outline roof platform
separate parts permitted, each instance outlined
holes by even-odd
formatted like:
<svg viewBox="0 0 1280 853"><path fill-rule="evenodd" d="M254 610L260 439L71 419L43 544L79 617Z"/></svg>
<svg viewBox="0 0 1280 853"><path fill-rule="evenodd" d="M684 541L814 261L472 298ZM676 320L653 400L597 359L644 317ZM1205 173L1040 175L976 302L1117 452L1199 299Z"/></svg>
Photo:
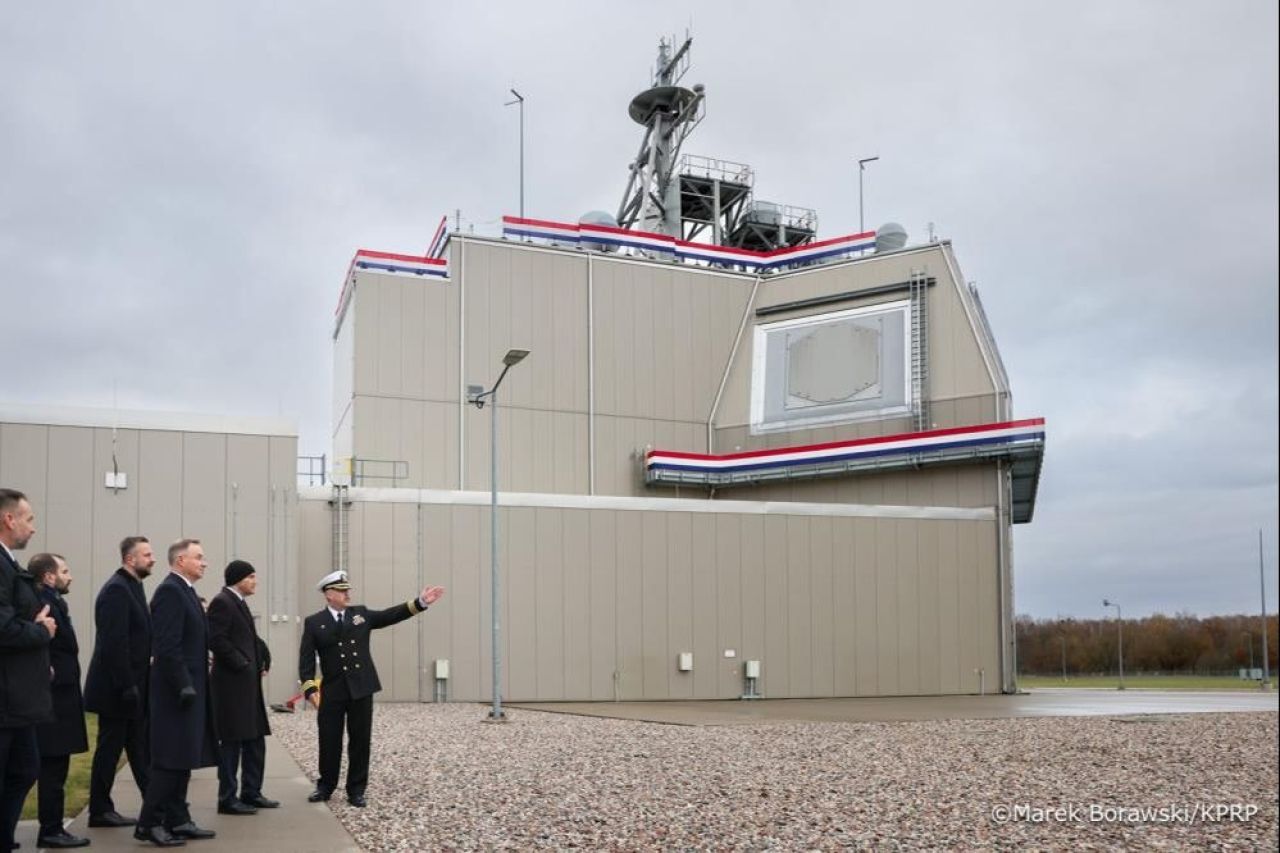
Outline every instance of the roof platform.
<svg viewBox="0 0 1280 853"><path fill-rule="evenodd" d="M1010 464L1012 476L1012 523L1026 523L1032 519L1045 442L1044 418L1039 418L974 426L942 429L814 445L715 455L653 450L644 458L647 485L700 485L717 489L788 480L807 480L950 465L1002 461Z"/></svg>
<svg viewBox="0 0 1280 853"><path fill-rule="evenodd" d="M817 228L817 214L813 209L783 205L765 201L754 201L749 204L727 236L726 245L738 248L767 252L804 245L815 239Z"/></svg>
<svg viewBox="0 0 1280 853"><path fill-rule="evenodd" d="M695 239L705 228L712 228L717 236L730 231L740 214L743 206L750 198L754 181L752 168L746 164L689 154L682 157L677 168L680 192L681 216L686 239Z"/></svg>

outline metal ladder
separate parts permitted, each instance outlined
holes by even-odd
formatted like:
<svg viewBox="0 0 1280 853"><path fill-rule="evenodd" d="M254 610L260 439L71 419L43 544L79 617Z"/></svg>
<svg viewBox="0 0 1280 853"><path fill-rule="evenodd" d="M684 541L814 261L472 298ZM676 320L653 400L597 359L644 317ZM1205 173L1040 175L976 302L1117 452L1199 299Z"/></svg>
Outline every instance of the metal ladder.
<svg viewBox="0 0 1280 853"><path fill-rule="evenodd" d="M923 271L913 269L910 276L909 287L910 298L911 374L913 424L916 432L930 429L929 408L925 398L928 390L928 366L929 362L928 339L927 293L929 280Z"/></svg>

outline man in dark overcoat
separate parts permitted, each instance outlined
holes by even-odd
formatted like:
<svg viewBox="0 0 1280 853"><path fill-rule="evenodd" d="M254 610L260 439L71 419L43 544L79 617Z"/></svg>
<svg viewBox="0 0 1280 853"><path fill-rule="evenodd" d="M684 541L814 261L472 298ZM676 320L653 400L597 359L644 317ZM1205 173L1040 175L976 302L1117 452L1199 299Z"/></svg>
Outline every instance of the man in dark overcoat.
<svg viewBox="0 0 1280 853"><path fill-rule="evenodd" d="M89 839L73 835L64 829L65 789L71 755L86 752L88 745L80 681L79 647L68 607L63 598L71 588L72 578L70 568L61 554L40 553L30 560L29 570L36 582L41 603L48 605L57 625L57 630L50 643L51 687L54 720L37 726L37 738L41 759L41 766L37 789L39 825L37 847L60 849L88 846Z"/></svg>
<svg viewBox="0 0 1280 853"><path fill-rule="evenodd" d="M207 611L213 662L210 680L216 730L220 741L218 813L239 815L252 814L260 808L276 808L280 803L263 796L261 789L265 766L265 736L270 734L262 687L262 678L270 664L260 654L265 646L258 637L246 599L257 591L256 569L248 561L232 560L224 571L225 588L210 601ZM242 773L237 797L237 771Z"/></svg>
<svg viewBox="0 0 1280 853"><path fill-rule="evenodd" d="M217 765L217 749L208 684L209 649L206 617L194 585L203 575L207 565L199 539L180 539L169 547L167 556L171 571L152 596L153 664L150 676L150 736L151 757L150 780L134 834L135 838L164 847L184 845L186 839L213 838L215 832L198 827L192 820L186 802L191 769Z"/></svg>
<svg viewBox="0 0 1280 853"><path fill-rule="evenodd" d="M317 587L325 595L326 607L305 619L300 647L299 676L306 699L318 709L317 719L319 742L319 779L308 800L312 802L328 801L337 785L341 761L344 724L348 734L347 800L354 807L365 807L371 742L373 694L382 689L370 650L370 631L394 625L420 613L444 594L443 587L426 586L416 598L379 611L350 603L350 584L345 571L335 571L321 579ZM315 678L318 656L323 680L323 691Z"/></svg>
<svg viewBox="0 0 1280 853"><path fill-rule="evenodd" d="M35 514L26 496L17 490L0 488L0 852L14 849L14 833L27 794L39 775L40 764L35 725L53 717L49 672L49 642L58 629L48 607L39 604L33 578L17 560L13 552L25 548L35 532Z"/></svg>
<svg viewBox="0 0 1280 853"><path fill-rule="evenodd" d="M148 702L151 646L151 616L142 582L151 574L156 561L151 544L145 536L126 536L120 543L121 566L102 587L95 601L95 644L84 686L85 709L98 714L98 730L91 771L88 826L93 827L131 827L136 821L117 813L111 794L122 750L126 753L130 770L140 793L144 796L149 782L150 752L148 726Z"/></svg>

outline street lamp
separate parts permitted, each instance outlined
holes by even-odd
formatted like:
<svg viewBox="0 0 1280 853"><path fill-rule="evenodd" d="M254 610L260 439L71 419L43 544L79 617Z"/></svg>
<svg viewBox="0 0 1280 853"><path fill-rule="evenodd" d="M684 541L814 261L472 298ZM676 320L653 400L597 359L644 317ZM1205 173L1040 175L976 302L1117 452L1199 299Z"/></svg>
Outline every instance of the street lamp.
<svg viewBox="0 0 1280 853"><path fill-rule="evenodd" d="M1124 684L1123 657L1123 625L1120 605L1118 603L1104 599L1103 604L1104 607L1115 607L1117 612L1118 646L1119 678L1119 690L1125 689Z"/></svg>
<svg viewBox="0 0 1280 853"><path fill-rule="evenodd" d="M501 706L500 683L500 645L498 546L497 479L497 402L496 393L508 370L529 355L529 350L510 349L503 358L503 369L491 388L487 390L478 385L469 385L467 389L467 401L481 410L488 401L491 411L491 624L492 646L492 705L488 719L495 722L506 720Z"/></svg>
<svg viewBox="0 0 1280 853"><path fill-rule="evenodd" d="M516 99L503 104L507 106L518 104L519 108L519 208L521 218L525 217L524 200L524 130L523 107L525 99L518 91L513 88L509 90Z"/></svg>
<svg viewBox="0 0 1280 853"><path fill-rule="evenodd" d="M865 171L865 164L879 160L878 156L858 160L859 172L859 232L864 234L865 230L863 204L863 174Z"/></svg>

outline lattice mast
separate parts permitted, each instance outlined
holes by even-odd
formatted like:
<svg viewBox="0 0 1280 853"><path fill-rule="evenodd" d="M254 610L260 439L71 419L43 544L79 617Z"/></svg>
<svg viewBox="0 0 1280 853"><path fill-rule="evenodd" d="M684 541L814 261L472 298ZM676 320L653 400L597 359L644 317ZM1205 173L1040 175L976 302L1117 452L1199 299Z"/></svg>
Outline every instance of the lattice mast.
<svg viewBox="0 0 1280 853"><path fill-rule="evenodd" d="M680 184L676 171L681 145L703 117L704 87L697 83L690 89L678 85L688 68L691 37L687 37L673 54L674 41L661 40L652 87L633 98L629 108L631 118L646 129L637 155L630 165L630 175L617 216L618 226L659 233L679 238L682 234Z"/></svg>

